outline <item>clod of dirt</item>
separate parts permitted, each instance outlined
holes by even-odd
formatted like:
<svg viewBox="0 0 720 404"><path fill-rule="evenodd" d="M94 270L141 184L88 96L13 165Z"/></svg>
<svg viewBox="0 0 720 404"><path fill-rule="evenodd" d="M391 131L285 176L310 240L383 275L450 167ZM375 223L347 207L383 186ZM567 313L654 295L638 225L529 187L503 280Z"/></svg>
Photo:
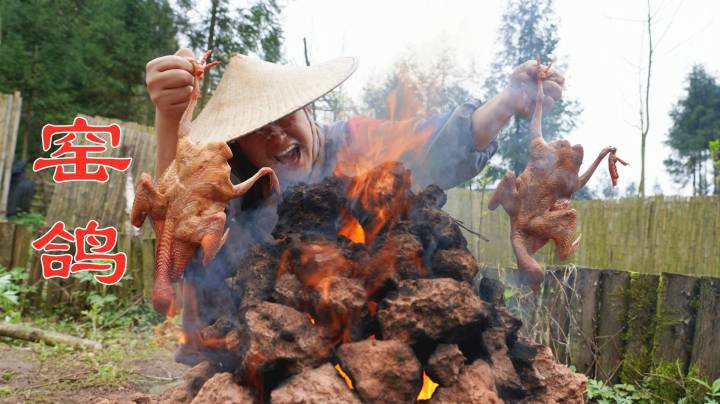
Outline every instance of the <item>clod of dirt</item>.
<svg viewBox="0 0 720 404"><path fill-rule="evenodd" d="M342 368L352 380L354 388L365 403L413 403L421 387L422 377L422 372L420 364L410 347L399 341L364 340L360 342L344 344L337 349L337 354Z"/></svg>
<svg viewBox="0 0 720 404"><path fill-rule="evenodd" d="M431 403L443 404L467 403L500 404L505 403L500 398L497 393L492 369L488 363L480 359L464 368L455 384L450 387L439 387L435 394L431 399ZM554 401L546 401L549 403Z"/></svg>
<svg viewBox="0 0 720 404"><path fill-rule="evenodd" d="M275 302L289 306L297 310L305 311L309 305L310 299L309 293L306 290L295 274L285 272L277 279L273 295Z"/></svg>
<svg viewBox="0 0 720 404"><path fill-rule="evenodd" d="M478 287L478 293L481 299L489 303L494 304L504 304L504 296L505 286L498 280L486 277L483 277L480 281Z"/></svg>
<svg viewBox="0 0 720 404"><path fill-rule="evenodd" d="M467 242L462 233L459 227L451 216L447 213L438 209L422 208L410 213L410 220L417 223L422 223L430 226L433 240L437 249L467 248Z"/></svg>
<svg viewBox="0 0 720 404"><path fill-rule="evenodd" d="M238 308L241 310L260 301L265 300L271 297L273 292L278 265L277 253L271 247L262 245L254 245L249 250L242 260L234 267L234 275L224 280L232 292L235 299L239 301Z"/></svg>
<svg viewBox="0 0 720 404"><path fill-rule="evenodd" d="M434 276L441 277L448 277L459 281L463 281L468 283L472 282L478 270L477 263L475 259L469 251L465 249L452 249L450 250L441 250L436 252L432 260L432 271Z"/></svg>
<svg viewBox="0 0 720 404"><path fill-rule="evenodd" d="M457 380L459 374L464 366L465 358L456 344L439 344L429 359L426 368L426 370L431 379L441 386L447 387L453 385Z"/></svg>
<svg viewBox="0 0 720 404"><path fill-rule="evenodd" d="M241 363L242 379L255 383L259 380L266 385L276 384L288 376L297 374L308 368L312 368L323 362L325 358L321 351L322 343L306 315L290 307L270 302L263 302L247 310L244 317L245 325L243 330L245 334L244 354Z"/></svg>
<svg viewBox="0 0 720 404"><path fill-rule="evenodd" d="M204 384L216 373L219 371L216 365L212 364L208 361L204 361L189 369L183 376L187 390L187 397L195 397Z"/></svg>
<svg viewBox="0 0 720 404"><path fill-rule="evenodd" d="M234 404L245 404L254 402L254 396L248 389L236 383L233 378L232 374L228 373L221 373L215 375L206 382L190 404L213 404L217 403Z"/></svg>
<svg viewBox="0 0 720 404"><path fill-rule="evenodd" d="M469 284L446 278L424 279L402 281L398 290L382 301L378 313L378 317L383 339L394 339L413 345L430 341L450 343L458 343L477 336L484 326L488 317L489 307L473 291Z"/></svg>
<svg viewBox="0 0 720 404"><path fill-rule="evenodd" d="M410 233L394 231L382 239L382 244L372 256L367 266L367 271L365 277L365 286L370 295L375 295L379 291L392 290L396 289L400 281L406 279L415 279L429 276L429 271L423 267L423 247L417 237Z"/></svg>
<svg viewBox="0 0 720 404"><path fill-rule="evenodd" d="M273 391L271 395L271 404L299 404L312 403L361 404L359 400L331 364L327 363L315 369L307 370L297 375L292 377Z"/></svg>
<svg viewBox="0 0 720 404"><path fill-rule="evenodd" d="M336 177L331 177L316 185L299 184L288 189L283 196L283 201L278 208L279 220L273 234L285 234L308 231L313 231L332 236L337 234L340 209L346 205L345 195L347 186L347 179Z"/></svg>
<svg viewBox="0 0 720 404"><path fill-rule="evenodd" d="M587 379L585 375L573 372L566 366L558 363L554 358L550 348L543 346L537 346L537 353L533 360L532 369L532 376L527 378L526 384L534 394L521 402L526 403L531 403L536 404L553 402L584 403L584 392L586 387Z"/></svg>

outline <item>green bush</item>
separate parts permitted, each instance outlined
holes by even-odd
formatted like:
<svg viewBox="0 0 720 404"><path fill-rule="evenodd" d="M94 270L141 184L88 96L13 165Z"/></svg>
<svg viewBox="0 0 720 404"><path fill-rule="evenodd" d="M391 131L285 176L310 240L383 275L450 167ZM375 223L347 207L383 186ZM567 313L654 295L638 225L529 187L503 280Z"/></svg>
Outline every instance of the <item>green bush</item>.
<svg viewBox="0 0 720 404"><path fill-rule="evenodd" d="M641 381L635 385L625 384L608 385L599 380L589 379L585 395L587 401L591 403L606 404L616 403L620 404L641 403L639 404L662 403L695 404L720 404L720 378L711 383L704 380L696 369L691 369L687 378L683 375L677 363L667 363L657 367L650 373L645 374Z"/></svg>
<svg viewBox="0 0 720 404"><path fill-rule="evenodd" d="M28 277L28 273L25 269L18 267L9 270L0 264L0 317L7 321L17 321L20 316L22 307L27 303L23 300L28 293L33 291L34 287L25 285Z"/></svg>

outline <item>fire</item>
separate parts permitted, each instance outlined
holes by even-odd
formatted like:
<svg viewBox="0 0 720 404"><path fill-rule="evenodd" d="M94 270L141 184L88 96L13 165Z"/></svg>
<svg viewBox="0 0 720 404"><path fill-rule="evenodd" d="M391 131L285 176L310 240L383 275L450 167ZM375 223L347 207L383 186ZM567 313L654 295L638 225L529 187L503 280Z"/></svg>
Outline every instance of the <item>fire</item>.
<svg viewBox="0 0 720 404"><path fill-rule="evenodd" d="M353 263L345 257L341 251L334 245L322 242L306 243L300 247L300 254L298 262L299 266L294 272L305 286L312 288L324 287L321 284L323 280L331 277L346 274L351 272L353 267Z"/></svg>
<svg viewBox="0 0 720 404"><path fill-rule="evenodd" d="M185 345L187 342L187 337L183 331L179 330L176 333L176 335L177 341L179 345Z"/></svg>
<svg viewBox="0 0 720 404"><path fill-rule="evenodd" d="M348 122L353 135L345 147L339 150L335 171L334 175L351 177L364 174L378 165L387 162L401 161L409 154L422 153L432 132L432 128L421 128L422 120L419 115L420 109L419 97L405 79L401 79L399 83L389 96L387 102L390 113L389 120L384 121L368 119Z"/></svg>
<svg viewBox="0 0 720 404"><path fill-rule="evenodd" d="M439 384L435 383L423 370L423 384L417 398L418 401L423 400L429 400L433 395Z"/></svg>
<svg viewBox="0 0 720 404"><path fill-rule="evenodd" d="M348 386L351 390L354 389L352 382L350 378L344 371L341 367L340 364L336 364L335 367L337 371L343 378Z"/></svg>
<svg viewBox="0 0 720 404"><path fill-rule="evenodd" d="M353 242L357 244L365 244L366 241L365 232L363 228L356 218L346 209L342 209L342 224L337 234L344 236Z"/></svg>

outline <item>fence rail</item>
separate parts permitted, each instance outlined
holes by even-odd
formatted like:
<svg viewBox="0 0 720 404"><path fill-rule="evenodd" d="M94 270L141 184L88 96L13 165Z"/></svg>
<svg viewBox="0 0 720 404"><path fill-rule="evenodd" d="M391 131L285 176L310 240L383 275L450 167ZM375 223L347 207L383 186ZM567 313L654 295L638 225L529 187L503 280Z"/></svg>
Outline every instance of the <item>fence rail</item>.
<svg viewBox="0 0 720 404"><path fill-rule="evenodd" d="M658 274L666 272L720 277L720 196L707 197L669 197L629 198L613 200L572 201L578 215L577 234L582 235L581 245L567 263L585 267L613 268ZM488 238L489 243L466 231L469 247L480 263L496 267L515 267L516 263L510 243L510 223L507 214L500 208L494 211L488 211L487 204L490 194L464 189L453 189L448 192L448 202L444 209L466 226ZM534 255L542 264L553 265L560 264L551 242Z"/></svg>

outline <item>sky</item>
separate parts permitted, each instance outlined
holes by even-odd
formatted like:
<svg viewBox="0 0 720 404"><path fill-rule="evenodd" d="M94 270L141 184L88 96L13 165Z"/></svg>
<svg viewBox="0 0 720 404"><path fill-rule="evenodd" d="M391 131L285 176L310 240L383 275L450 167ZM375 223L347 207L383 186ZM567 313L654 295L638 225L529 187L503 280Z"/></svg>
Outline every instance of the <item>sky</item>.
<svg viewBox="0 0 720 404"><path fill-rule="evenodd" d="M285 57L290 63L304 64L303 39L307 37L311 62L315 63L341 56L353 56L359 60L358 70L344 85L344 90L358 102L363 87L368 81L382 79L400 57L411 54L432 60L443 46L453 48L458 65L466 66L475 62L480 84L484 80L499 48L497 37L505 2L500 0L467 1L343 0L288 0L282 14L285 36ZM620 189L640 178L639 88L641 75L645 75L647 60L647 3L643 1L614 0L594 1L555 0L555 10L559 24L557 56L566 64L564 96L579 101L583 109L577 128L566 138L572 142L583 144L586 167L603 147L610 145L618 147L618 155L631 163L630 167L620 167ZM650 0L655 48L650 87L650 128L647 141L646 192L651 195L657 182L665 194L691 195L691 186L682 187L672 181L661 162L671 154L663 143L672 124L669 114L673 106L685 94L686 78L693 64L702 64L712 74L720 78L720 52L717 44L720 37L720 0ZM597 174L589 184L594 189L599 188L602 176Z"/></svg>

